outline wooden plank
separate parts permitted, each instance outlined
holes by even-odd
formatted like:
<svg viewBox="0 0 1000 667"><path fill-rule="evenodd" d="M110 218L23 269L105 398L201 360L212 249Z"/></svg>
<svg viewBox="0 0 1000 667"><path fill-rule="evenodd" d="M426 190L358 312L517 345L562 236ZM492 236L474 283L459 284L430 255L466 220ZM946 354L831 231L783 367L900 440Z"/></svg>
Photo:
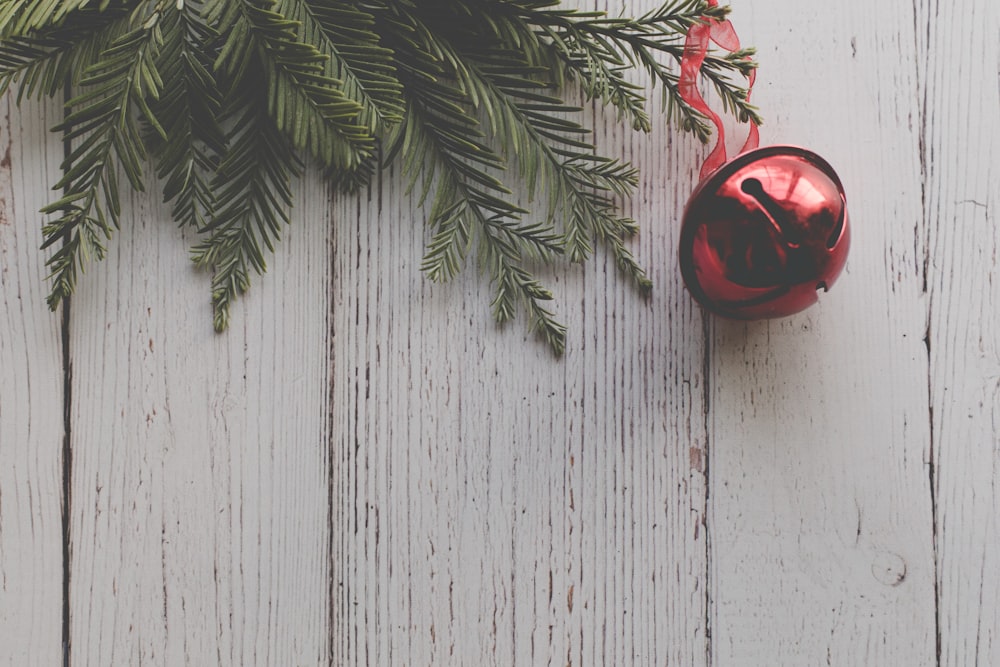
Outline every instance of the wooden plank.
<svg viewBox="0 0 1000 667"><path fill-rule="evenodd" d="M920 3L921 23L929 26L923 54L927 133L926 144L927 191L925 213L929 228L929 254L926 268L931 307L928 341L931 364L931 404L933 411L933 463L941 665L1000 665L1000 554L998 474L1000 470L1000 275L996 256L1000 242L996 210L1000 204L995 160L1000 153L1000 96L997 89L997 55L1000 51L1000 6L988 0L964 3L961 12L942 11L932 3Z"/></svg>
<svg viewBox="0 0 1000 667"><path fill-rule="evenodd" d="M600 145L643 166L643 181L629 212L643 223L643 234L631 245L658 285L654 298L646 303L627 284L604 254L584 266L545 273L556 293L558 314L570 325L568 351L561 361L523 333L523 321L497 331L487 310L491 292L473 267L451 285L432 285L422 279L418 267L427 235L399 174L387 173L363 201L339 201L334 275L333 428L336 512L332 658L334 664L450 664L517 665L659 664L704 665L708 663L704 458L704 336L701 315L680 289L675 258L676 216L688 195L695 147L662 128L649 137L624 136L610 117ZM654 3L629 3L628 13L642 13Z"/></svg>
<svg viewBox="0 0 1000 667"><path fill-rule="evenodd" d="M105 262L89 271L72 304L71 351L74 373L73 391L72 568L70 593L72 657L82 664L294 665L325 663L328 571L327 374L328 215L326 187L313 178L297 186L298 208L265 278L257 279L249 295L235 305L230 330L221 336L212 332L208 276L193 270L186 254L191 236L180 233L155 194L133 197Z"/></svg>
<svg viewBox="0 0 1000 667"><path fill-rule="evenodd" d="M792 11L762 0L734 16L746 42L760 46L763 67L757 99L768 115L764 140L808 143L837 164L848 187L856 236L848 273L815 310L779 323L711 323L707 380L702 318L681 290L674 266L674 217L694 183L694 147L660 130L648 142L623 138L610 122L601 143L644 167L644 182L630 212L645 224L634 248L659 285L652 303L640 301L605 259L548 275L571 333L569 354L558 362L516 325L497 332L488 319L489 290L472 273L450 286L429 285L420 279L421 214L392 173L362 198L338 196L330 215L325 189L314 180L301 187L296 219L268 274L236 308L233 329L223 337L210 333L207 277L189 270L183 237L153 197L138 197L106 263L89 271L74 302L70 347L73 361L70 619L73 660L88 664L462 664L936 664L993 664L998 657L996 440L997 388L994 186L988 158L997 152L997 93L981 54L997 53L998 8L978 0L959 16L939 16L929 7L827 7L817 1ZM60 659L62 437L60 319L45 312L37 216L62 150L24 113L0 187L0 285L3 314L0 359L0 662L52 664Z"/></svg>
<svg viewBox="0 0 1000 667"><path fill-rule="evenodd" d="M0 127L0 260L0 472L0 664L35 665L60 664L62 656L63 598L62 506L63 388L61 318L47 309L44 258L40 251L42 218L37 210L47 202L49 191L45 184L56 181L62 156L61 142L49 136L48 128L59 115L58 105L27 105L20 113L7 94L0 101L3 117Z"/></svg>
<svg viewBox="0 0 1000 667"><path fill-rule="evenodd" d="M853 247L845 276L815 308L786 320L747 324L713 321L711 350L710 447L711 632L713 664L814 665L935 664L934 572L931 492L927 465L930 443L925 335L928 303L923 290L925 249L921 196L919 98L913 10L899 3L854 5L816 0L789 6L776 0L741 4L734 19L746 41L758 47L761 67L755 98L766 114L763 142L804 144L825 155L838 170L846 186L853 227Z"/></svg>

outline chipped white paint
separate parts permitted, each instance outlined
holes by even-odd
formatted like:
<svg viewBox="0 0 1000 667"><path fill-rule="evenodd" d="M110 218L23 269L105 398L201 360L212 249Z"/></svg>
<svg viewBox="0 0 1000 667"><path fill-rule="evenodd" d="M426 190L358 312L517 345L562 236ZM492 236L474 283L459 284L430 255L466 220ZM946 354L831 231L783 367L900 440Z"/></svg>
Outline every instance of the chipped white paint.
<svg viewBox="0 0 1000 667"><path fill-rule="evenodd" d="M643 183L628 212L644 224L633 248L658 285L650 302L636 296L605 258L550 274L559 314L570 326L568 354L558 361L516 325L497 331L488 318L489 290L471 273L449 286L430 285L417 275L425 231L397 173L388 172L362 197L332 196L316 177L299 184L299 207L267 275L237 304L229 333L211 333L207 277L188 268L185 239L154 196L135 196L106 262L87 271L68 315L65 365L61 318L46 313L37 215L62 153L34 113L12 113L0 138L11 149L0 176L0 664L59 664L66 635L71 665L460 665L991 665L1000 662L998 389L997 184L1000 5L983 0L938 15L937 2L841 4L758 0L736 5L734 18L745 42L759 47L762 70L755 98L767 114L764 141L808 144L832 161L846 182L855 229L849 271L816 308L787 320L746 325L705 319L680 288L674 257L678 215L694 182L700 146L666 131L635 138L608 121L598 140L642 167ZM64 458L63 403L70 400L68 458ZM628 2L634 14L657 3Z"/></svg>

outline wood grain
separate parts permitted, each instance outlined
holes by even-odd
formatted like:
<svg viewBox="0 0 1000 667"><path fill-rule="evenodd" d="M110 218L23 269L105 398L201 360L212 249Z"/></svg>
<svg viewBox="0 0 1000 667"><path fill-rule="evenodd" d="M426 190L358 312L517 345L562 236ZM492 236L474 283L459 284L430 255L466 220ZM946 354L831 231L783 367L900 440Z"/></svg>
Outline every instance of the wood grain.
<svg viewBox="0 0 1000 667"><path fill-rule="evenodd" d="M254 297L237 302L229 332L219 336L212 331L208 276L194 271L186 256L191 239L182 236L155 195L134 197L106 261L91 270L74 299L70 346L74 370L71 588L69 595L73 664L305 665L326 661L328 537L326 310L328 264L326 187L312 178L297 187L299 206L265 280L255 280Z"/></svg>
<svg viewBox="0 0 1000 667"><path fill-rule="evenodd" d="M996 161L1000 151L1000 96L997 84L1000 67L1000 9L994 1L964 3L962 12L949 12L933 3L920 2L920 21L930 26L925 43L923 81L925 100L927 190L925 202L929 249L925 267L931 306L928 336L933 437L934 506L941 665L1000 665L1000 584L995 574L1000 568L1000 532L997 521L1000 505L997 481L1000 470L1000 338L1000 290L997 255L1000 235L997 228L998 178Z"/></svg>
<svg viewBox="0 0 1000 667"><path fill-rule="evenodd" d="M64 367L61 317L47 312L37 209L48 200L63 149L45 130L58 109L7 114L0 135L0 268L0 664L60 664L66 627L70 665L697 665L725 667L1000 664L998 437L1000 382L997 201L1000 5L973 0L954 13L929 0L875 4L759 1L735 3L733 19L745 43L758 46L761 69L754 97L766 115L763 142L804 144L828 157L845 180L855 234L847 272L816 308L780 322L739 324L704 318L681 287L675 256L679 217L705 150L665 127L638 137L599 115L597 140L604 152L636 162L643 180L626 210L643 228L630 245L657 285L650 301L638 297L602 252L586 265L542 271L570 332L566 356L558 361L517 322L497 329L489 313L490 287L472 266L451 285L430 284L420 276L425 214L391 168L360 195L331 194L315 172L298 184L294 218L266 274L235 307L230 332L212 333L208 276L192 270L185 254L193 235L177 230L156 193L132 196L106 262L89 268L71 304ZM660 3L599 1L585 5L636 16ZM70 430L65 461L63 410L68 400ZM63 540L63 488L69 537Z"/></svg>
<svg viewBox="0 0 1000 667"><path fill-rule="evenodd" d="M630 288L603 254L587 265L548 273L559 314L570 326L568 353L561 361L523 334L523 321L497 331L488 313L489 289L472 268L452 285L433 285L419 279L418 267L426 234L401 178L390 171L362 202L339 202L334 278L334 411L336 552L333 664L480 664L484 665L707 664L706 603L704 339L702 317L683 293L675 274L675 216L687 195L694 147L660 131L647 138L626 137L610 125L600 145L643 165L643 181L630 213L642 220L647 231L631 245L659 287L648 303ZM664 179L676 171L687 178Z"/></svg>
<svg viewBox="0 0 1000 667"><path fill-rule="evenodd" d="M915 119L920 106L913 18L905 6L797 3L794 12L775 0L741 8L738 25L761 50L757 102L768 112L763 134L766 143L806 144L826 157L839 170L847 192L853 236L848 268L834 289L809 310L785 320L745 324L714 321L711 352L710 457L711 621L714 665L935 665L934 564L931 490L927 466L930 445L925 337L928 303L923 290L924 233L921 205L920 125Z"/></svg>
<svg viewBox="0 0 1000 667"><path fill-rule="evenodd" d="M58 175L62 152L61 143L46 136L59 108L35 106L30 113L19 113L9 94L0 99L0 150L4 151L0 166L0 585L0 665L57 665L62 657L63 596L62 501L63 455L63 379L60 316L49 312L45 302L44 257L41 251L41 217L37 212L47 201L49 192L38 184L52 182Z"/></svg>

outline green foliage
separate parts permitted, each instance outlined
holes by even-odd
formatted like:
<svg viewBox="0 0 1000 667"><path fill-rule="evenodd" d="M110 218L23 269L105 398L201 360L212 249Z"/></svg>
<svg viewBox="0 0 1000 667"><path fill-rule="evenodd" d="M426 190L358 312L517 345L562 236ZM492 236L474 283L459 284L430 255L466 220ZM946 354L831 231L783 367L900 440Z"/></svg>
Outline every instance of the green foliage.
<svg viewBox="0 0 1000 667"><path fill-rule="evenodd" d="M216 330L221 331L228 326L229 306L234 298L249 288L250 269L262 274L266 267L264 248L272 253L283 224L288 222L288 211L293 203L289 180L299 171L296 157L269 112L269 95L266 88L246 86L239 89L244 93L230 99L224 118L233 129L226 137L229 147L210 186L215 195L215 202L210 221L200 229L205 236L191 251L196 265L214 269L212 296L215 308L214 323ZM263 63L251 63L247 68L248 75L260 76Z"/></svg>
<svg viewBox="0 0 1000 667"><path fill-rule="evenodd" d="M163 120L167 140L151 135L158 178L162 180L164 201L173 202L173 216L179 224L204 230L211 221L215 203L211 182L222 155L226 153L227 140L219 123L223 101L212 73L211 56L198 46L216 38L217 34L200 18L200 3L190 1L179 7L173 6L164 9L161 27L164 38L156 63L164 83L162 96L151 105L157 117Z"/></svg>
<svg viewBox="0 0 1000 667"><path fill-rule="evenodd" d="M63 164L63 177L54 187L63 191L63 196L41 211L58 216L44 227L44 249L61 240L65 241L48 260L53 282L48 304L54 307L74 290L81 259L93 258L102 259L106 251L104 242L119 225L120 203L118 176L119 167L135 190L143 190L142 164L146 158L146 151L140 135L138 120L140 116L161 134L165 134L149 107L149 100L158 98L162 83L155 66L155 59L161 37L153 20L131 30L102 50L99 60L84 70L81 85L83 92L66 103L69 114L55 130L64 132L67 141L76 142Z"/></svg>
<svg viewBox="0 0 1000 667"><path fill-rule="evenodd" d="M580 109L564 101L577 93L614 110L636 131L652 130L643 85L630 74L638 69L661 91L664 109L679 128L707 141L712 125L677 94L678 72L686 31L698 21L723 18L727 11L700 0L669 0L657 10L635 19L565 8L558 0L141 0L0 0L0 89L16 84L18 99L56 96L71 87L61 131L68 145L58 199L45 208L44 247L51 248L52 309L71 294L86 260L103 258L107 242L121 222L119 177L141 191L149 158L176 221L200 232L191 257L211 272L215 328L226 328L231 304L263 270L293 206L290 184L306 154L316 159L336 184L348 189L365 184L375 168L398 159L421 202L426 201L429 242L421 270L433 281L448 281L473 260L494 286L492 309L497 322L512 320L523 309L530 325L558 353L565 348L566 331L548 307L553 295L531 274L539 263L586 261L598 245L610 252L620 270L644 292L652 285L625 244L638 225L615 212L637 185L634 167L598 153ZM761 121L738 83L755 65L746 52L707 56L701 71L729 111L746 121Z"/></svg>

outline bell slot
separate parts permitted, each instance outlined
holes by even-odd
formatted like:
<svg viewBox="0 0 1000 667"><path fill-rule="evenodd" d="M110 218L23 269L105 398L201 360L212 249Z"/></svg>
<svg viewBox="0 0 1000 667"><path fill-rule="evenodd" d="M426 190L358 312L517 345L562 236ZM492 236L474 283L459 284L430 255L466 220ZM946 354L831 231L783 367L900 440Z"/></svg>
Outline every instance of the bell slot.
<svg viewBox="0 0 1000 667"><path fill-rule="evenodd" d="M755 199L775 227L783 234L786 244L793 248L798 247L800 243L799 233L795 226L789 221L786 213L770 196L765 190L761 181L755 178L747 178L741 182L741 190Z"/></svg>
<svg viewBox="0 0 1000 667"><path fill-rule="evenodd" d="M842 198L842 202L840 214L834 228L828 238L826 243L827 249L832 249L837 243L839 241L845 225L847 209L846 204Z"/></svg>

